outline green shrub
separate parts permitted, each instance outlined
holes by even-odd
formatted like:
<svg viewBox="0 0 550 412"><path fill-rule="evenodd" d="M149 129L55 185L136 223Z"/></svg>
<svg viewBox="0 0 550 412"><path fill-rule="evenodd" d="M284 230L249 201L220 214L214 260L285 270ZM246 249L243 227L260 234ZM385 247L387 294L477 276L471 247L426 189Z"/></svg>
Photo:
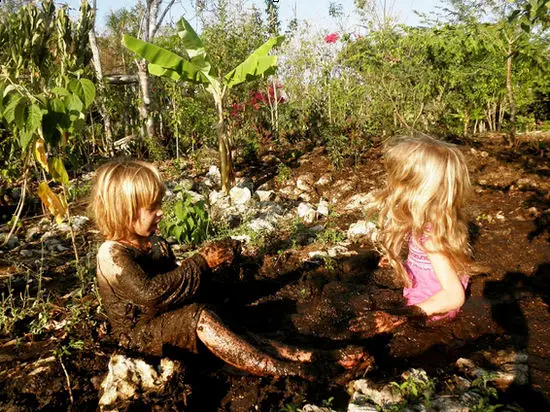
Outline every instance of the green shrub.
<svg viewBox="0 0 550 412"><path fill-rule="evenodd" d="M163 208L164 217L159 226L162 235L166 237L172 237L179 243L187 243L195 245L205 241L209 236L211 231L210 218L204 201L194 203L191 197L183 192L184 197L180 200L170 201L166 202Z"/></svg>

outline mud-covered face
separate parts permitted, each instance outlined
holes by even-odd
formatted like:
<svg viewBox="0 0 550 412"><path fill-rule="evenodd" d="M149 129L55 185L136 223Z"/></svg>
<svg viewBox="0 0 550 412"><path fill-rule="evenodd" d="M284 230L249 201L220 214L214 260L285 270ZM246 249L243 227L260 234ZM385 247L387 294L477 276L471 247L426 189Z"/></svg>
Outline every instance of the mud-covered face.
<svg viewBox="0 0 550 412"><path fill-rule="evenodd" d="M134 232L137 236L142 237L148 237L152 235L157 229L160 221L162 217L163 213L161 209L161 201L153 204L148 207L142 207L138 209L138 214L137 218L134 223Z"/></svg>

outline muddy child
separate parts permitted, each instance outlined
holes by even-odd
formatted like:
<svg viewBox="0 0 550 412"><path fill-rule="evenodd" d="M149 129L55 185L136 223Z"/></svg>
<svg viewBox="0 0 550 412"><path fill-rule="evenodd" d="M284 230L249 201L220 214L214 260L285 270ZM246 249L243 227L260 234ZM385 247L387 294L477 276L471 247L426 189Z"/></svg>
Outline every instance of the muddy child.
<svg viewBox="0 0 550 412"><path fill-rule="evenodd" d="M464 303L468 279L466 272L470 255L467 220L464 211L464 205L470 191L470 179L464 156L456 146L427 137L419 138L401 138L385 152L385 163L387 171L387 181L385 187L377 196L377 204L379 208L379 240L384 254L381 265L390 265L404 285L403 294L408 306L394 311L387 319L385 330L389 330L411 317L432 321L455 316ZM359 317L351 322L351 330L360 332L367 326L366 319ZM400 260L400 254L407 244L408 254L405 261Z"/></svg>
<svg viewBox="0 0 550 412"><path fill-rule="evenodd" d="M151 164L139 161L116 161L105 164L98 169L90 206L97 225L106 240L100 247L97 256L97 281L100 294L114 333L122 346L142 353L161 355L165 346L171 346L197 353L199 341L215 355L227 363L256 375L294 375L311 378L310 363L314 353L271 342L273 352L269 354L230 330L211 309L199 302L197 298L202 283L206 283L212 275L212 269L232 261L239 252L236 242L228 240L206 246L198 253L188 259L178 263L166 241L155 234L162 215L161 204L165 189L158 172ZM343 364L350 359L343 356L338 361Z"/></svg>

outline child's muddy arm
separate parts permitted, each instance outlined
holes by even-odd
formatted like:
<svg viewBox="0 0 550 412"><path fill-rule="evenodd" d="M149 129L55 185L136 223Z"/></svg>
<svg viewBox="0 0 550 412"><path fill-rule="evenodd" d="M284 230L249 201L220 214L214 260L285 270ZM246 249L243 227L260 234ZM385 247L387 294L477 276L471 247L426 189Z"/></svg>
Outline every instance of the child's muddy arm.
<svg viewBox="0 0 550 412"><path fill-rule="evenodd" d="M153 276L149 276L137 263L131 253L125 249L111 245L109 249L100 248L98 255L98 265L103 275L108 279L111 286L116 288L118 292L134 303L146 306L166 306L180 303L196 294L200 285L201 275L209 273L210 269L202 256L196 255L182 262L180 266L171 271Z"/></svg>

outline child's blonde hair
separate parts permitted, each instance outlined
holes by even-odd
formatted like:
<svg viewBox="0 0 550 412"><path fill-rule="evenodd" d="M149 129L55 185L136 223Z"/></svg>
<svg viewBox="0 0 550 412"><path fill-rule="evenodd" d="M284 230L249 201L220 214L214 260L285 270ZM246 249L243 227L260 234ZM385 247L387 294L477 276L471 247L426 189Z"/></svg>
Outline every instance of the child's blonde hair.
<svg viewBox="0 0 550 412"><path fill-rule="evenodd" d="M454 145L426 137L420 138L400 138L384 153L387 172L387 185L376 197L380 212L379 218L380 232L379 239L390 263L408 286L408 275L399 257L404 243L410 234L418 238L428 234L430 241L429 252L441 253L448 257L456 271L464 271L470 259L470 251L468 241L468 225L463 206L470 193L471 185L465 158L458 148Z"/></svg>
<svg viewBox="0 0 550 412"><path fill-rule="evenodd" d="M162 200L165 191L165 187L156 168L151 164L146 162L133 160L125 160L121 161L111 161L101 166L97 171L95 182L89 207L89 211L102 234L109 240L121 240L133 235L133 224L137 218L139 208L148 207Z"/></svg>

